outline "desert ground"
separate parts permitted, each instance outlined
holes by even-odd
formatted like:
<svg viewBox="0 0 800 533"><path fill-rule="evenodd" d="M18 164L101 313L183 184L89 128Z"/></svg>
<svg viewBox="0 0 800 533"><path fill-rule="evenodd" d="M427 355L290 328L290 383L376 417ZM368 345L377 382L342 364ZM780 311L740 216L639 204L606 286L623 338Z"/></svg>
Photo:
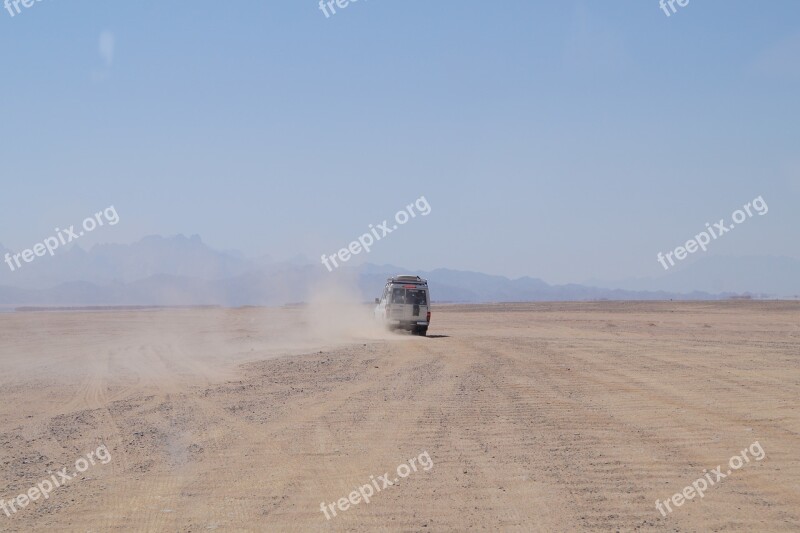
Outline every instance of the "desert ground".
<svg viewBox="0 0 800 533"><path fill-rule="evenodd" d="M28 312L0 314L0 498L16 507L0 514L0 530L7 531L526 531L800 531L800 302L724 302L613 302L435 306L428 338L377 331L359 312L337 313L306 307L275 309L175 309L124 311ZM698 496L696 492L664 515L655 506L718 468L725 474L733 457L749 450L747 460ZM47 494L28 492L61 470L71 477ZM104 445L110 460L89 465L76 461Z"/></svg>

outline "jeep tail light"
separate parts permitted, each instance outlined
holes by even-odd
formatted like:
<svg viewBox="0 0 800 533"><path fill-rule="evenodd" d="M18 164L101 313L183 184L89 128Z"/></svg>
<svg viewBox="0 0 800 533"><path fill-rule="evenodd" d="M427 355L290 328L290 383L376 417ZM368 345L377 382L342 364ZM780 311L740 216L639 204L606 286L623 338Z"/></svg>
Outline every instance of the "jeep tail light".
<svg viewBox="0 0 800 533"><path fill-rule="evenodd" d="M430 322L431 317L431 313L429 310L427 313L427 322Z"/></svg>

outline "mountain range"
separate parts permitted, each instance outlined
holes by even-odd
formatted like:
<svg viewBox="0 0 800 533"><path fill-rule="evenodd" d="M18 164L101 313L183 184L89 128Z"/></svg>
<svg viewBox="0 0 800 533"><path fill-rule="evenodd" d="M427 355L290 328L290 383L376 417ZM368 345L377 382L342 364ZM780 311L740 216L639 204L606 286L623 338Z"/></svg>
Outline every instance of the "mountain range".
<svg viewBox="0 0 800 533"><path fill-rule="evenodd" d="M270 306L307 302L315 288L335 279L346 280L361 299L367 301L379 294L387 277L400 273L415 273L430 280L434 302L477 302L608 300L719 299L745 295L760 297L794 297L800 293L800 262L792 259L764 257L728 258L711 257L696 262L668 276L612 282L594 280L586 284L551 285L539 279L528 277L514 279L475 272L441 269L423 272L401 266L365 264L355 267L344 267L331 274L323 266L298 257L290 261L274 261L268 257L253 259L233 251L218 251L209 247L196 235L189 237L179 235L171 237L148 236L133 244L102 244L85 251L76 245L57 252L54 257L44 256L13 271L4 263L0 264L0 306L56 306L209 305L236 306L255 305ZM10 252L0 245L0 257Z"/></svg>

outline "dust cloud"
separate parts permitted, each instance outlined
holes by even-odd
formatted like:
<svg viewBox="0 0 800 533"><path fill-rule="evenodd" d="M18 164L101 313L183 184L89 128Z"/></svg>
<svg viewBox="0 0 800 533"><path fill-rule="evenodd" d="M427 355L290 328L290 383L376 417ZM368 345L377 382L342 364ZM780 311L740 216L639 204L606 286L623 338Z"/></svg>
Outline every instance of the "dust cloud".
<svg viewBox="0 0 800 533"><path fill-rule="evenodd" d="M0 384L32 385L55 381L71 387L107 387L124 389L136 385L154 384L174 390L199 382L203 384L236 377L242 363L323 351L346 350L346 346L371 342L409 340L410 336L389 332L373 318L374 305L369 305L354 281L342 276L332 276L310 287L306 303L280 307L200 308L9 313L0 326L0 361L8 370L0 379ZM38 336L26 333L33 330L41 332Z"/></svg>
<svg viewBox="0 0 800 533"><path fill-rule="evenodd" d="M370 300L362 294L354 281L341 275L311 287L307 306L303 309L304 321L303 325L308 338L324 343L333 343L338 344L363 340L402 339L403 336L389 332L383 325L374 318L374 304L366 303Z"/></svg>

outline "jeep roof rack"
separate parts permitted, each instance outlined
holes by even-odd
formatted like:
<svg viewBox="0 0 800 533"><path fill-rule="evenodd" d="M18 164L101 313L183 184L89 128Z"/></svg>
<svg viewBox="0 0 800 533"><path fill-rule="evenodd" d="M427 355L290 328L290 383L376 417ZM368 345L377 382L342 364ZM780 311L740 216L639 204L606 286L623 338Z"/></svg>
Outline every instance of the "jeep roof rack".
<svg viewBox="0 0 800 533"><path fill-rule="evenodd" d="M396 275L386 280L389 282L415 283L418 284L427 284L427 280L424 279L419 276L409 275Z"/></svg>

